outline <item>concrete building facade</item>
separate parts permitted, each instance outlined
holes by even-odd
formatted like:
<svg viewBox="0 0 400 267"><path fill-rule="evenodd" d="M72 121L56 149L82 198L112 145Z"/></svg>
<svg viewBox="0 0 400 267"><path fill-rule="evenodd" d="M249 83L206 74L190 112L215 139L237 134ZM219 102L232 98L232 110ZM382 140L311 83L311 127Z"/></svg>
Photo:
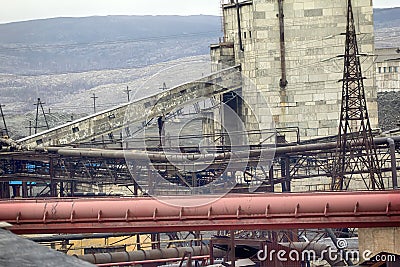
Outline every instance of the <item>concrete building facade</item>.
<svg viewBox="0 0 400 267"><path fill-rule="evenodd" d="M376 62L376 80L377 88L378 92L400 92L400 48L383 48L381 49L376 49L375 53L377 57Z"/></svg>
<svg viewBox="0 0 400 267"><path fill-rule="evenodd" d="M211 46L211 56L215 70L224 65L241 64L243 74L253 82L269 104L269 107L252 104L260 119L262 128L269 128L268 124L262 125L269 120L262 117L268 113L266 109L271 109L276 128L299 127L301 139L330 136L337 134L341 99L342 84L338 82L343 76L343 58L337 56L344 54L345 41L347 1L343 0L324 1L323 0L253 0L223 4L224 37L219 44ZM373 17L372 0L353 0L353 7L358 31L360 53L373 55L374 50ZM377 115L377 93L375 87L375 77L372 57L366 57L362 61L363 75L368 79L364 81L372 127L376 128L378 124ZM255 122L244 107L241 115L250 130ZM291 142L296 138L295 134L286 134L286 139ZM246 100L246 86L243 86L243 96Z"/></svg>

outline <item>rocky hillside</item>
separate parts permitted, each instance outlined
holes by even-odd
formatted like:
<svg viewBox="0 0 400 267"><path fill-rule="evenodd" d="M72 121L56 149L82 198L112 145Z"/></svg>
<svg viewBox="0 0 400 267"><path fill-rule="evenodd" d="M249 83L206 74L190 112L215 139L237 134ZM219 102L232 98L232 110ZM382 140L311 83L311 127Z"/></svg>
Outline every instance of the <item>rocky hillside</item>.
<svg viewBox="0 0 400 267"><path fill-rule="evenodd" d="M0 25L0 73L34 75L78 72L109 69L137 68L190 56L209 54L208 48L210 43L214 43L221 34L220 25L220 18L215 16L100 16L98 17L72 18L57 18L5 24Z"/></svg>
<svg viewBox="0 0 400 267"><path fill-rule="evenodd" d="M386 131L397 128L400 128L400 92L386 92L378 94L378 107L379 125L382 130Z"/></svg>

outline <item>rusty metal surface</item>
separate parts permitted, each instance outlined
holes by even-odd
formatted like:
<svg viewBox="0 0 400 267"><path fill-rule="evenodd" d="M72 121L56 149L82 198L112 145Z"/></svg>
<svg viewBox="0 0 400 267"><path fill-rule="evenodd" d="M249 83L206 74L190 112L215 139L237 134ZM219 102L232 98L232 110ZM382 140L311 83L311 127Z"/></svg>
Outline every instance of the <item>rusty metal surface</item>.
<svg viewBox="0 0 400 267"><path fill-rule="evenodd" d="M140 250L128 252L123 252L101 253L95 254L77 255L73 255L80 259L94 264L98 264L109 263L145 261L153 260L170 259L177 258L181 259L186 252L190 252L192 256L209 256L209 246L196 246L194 247L185 247L171 248L148 250ZM218 249L214 249L214 253L216 254L216 257L223 257L225 253Z"/></svg>
<svg viewBox="0 0 400 267"><path fill-rule="evenodd" d="M186 205L188 207L170 206L152 198L79 199L17 200L0 202L0 221L5 221L14 225L9 229L18 234L37 233L144 232L162 232L194 230L244 229L242 230L269 229L322 228L329 227L337 228L348 227L387 227L400 225L400 191L386 191L382 192L359 192L288 194L227 195L213 203L197 207L189 207L199 202L199 197L184 197L174 198L176 205Z"/></svg>

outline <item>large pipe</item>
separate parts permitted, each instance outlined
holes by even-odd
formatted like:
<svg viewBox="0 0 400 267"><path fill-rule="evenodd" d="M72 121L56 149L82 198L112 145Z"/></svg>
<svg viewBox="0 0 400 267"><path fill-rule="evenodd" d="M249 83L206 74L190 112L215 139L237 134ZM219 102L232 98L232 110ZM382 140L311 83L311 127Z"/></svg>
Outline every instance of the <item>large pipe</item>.
<svg viewBox="0 0 400 267"><path fill-rule="evenodd" d="M178 264L170 264L173 262L180 262L183 260L183 256L182 258L175 258L161 259L149 260L135 261L125 262L111 263L97 264L98 267L115 267L119 266L123 267L130 266L137 266L148 265L152 266L154 265L159 266L157 265L163 264L170 263L167 265L177 267L180 265ZM188 256L187 259L186 267L191 267L191 263L194 259L195 260L203 261L211 257L208 255L204 255L206 256L197 256L191 257L193 256Z"/></svg>
<svg viewBox="0 0 400 267"><path fill-rule="evenodd" d="M186 252L191 253L191 256L202 256L209 255L209 246L195 246L193 247L184 247L170 248L147 250L139 250L128 252L123 252L101 253L81 255L73 255L80 259L94 264L98 264L113 263L124 262L143 261L161 259L178 258L182 258ZM224 256L225 252L221 250L213 248L214 255L218 258Z"/></svg>
<svg viewBox="0 0 400 267"><path fill-rule="evenodd" d="M32 236L24 238L38 243L43 242L53 242L69 240L74 240L95 239L100 239L113 237L132 236L132 233L96 233L92 234L74 234L66 235L36 236Z"/></svg>
<svg viewBox="0 0 400 267"><path fill-rule="evenodd" d="M234 157L235 158L241 157L239 152L237 152L233 155L229 152L214 154L181 154L175 155L162 152L154 152L134 150L123 150L101 149L79 148L48 147L49 148L37 148L37 152L49 152L59 154L60 156L71 157L87 157L123 159L124 158L135 160L147 160L149 159L159 161L165 161L174 156L174 160L180 157L186 159L196 159L200 157L206 160L211 159L215 159L220 160ZM256 149L249 152L243 152L244 155L256 156L260 154L260 151L264 153L275 153L275 155L281 155L293 153L305 152L332 149L336 148L336 142L331 142L329 143L323 143L304 145L286 146L284 147ZM389 138L374 138L375 145L381 145L387 143ZM390 137L395 143L400 142L400 136Z"/></svg>
<svg viewBox="0 0 400 267"><path fill-rule="evenodd" d="M13 224L10 230L18 234L60 233L144 232L160 232L210 230L240 230L277 229L371 227L391 227L400 225L400 191L393 191L371 192L304 193L294 194L231 194L212 202L213 198L209 199L209 204L198 206L198 203L207 203L208 196L195 196L168 198L168 203L176 203L176 207L152 198L126 198L80 199L14 200L0 201L0 220Z"/></svg>
<svg viewBox="0 0 400 267"><path fill-rule="evenodd" d="M51 147L46 148L37 148L37 152L49 152L58 154L62 156L71 157L108 158L138 160L151 160L165 162L172 158L175 160L182 159L182 160L203 158L205 160L215 159L220 160L234 158L240 158L242 155L238 152L232 153L228 152L215 154L170 154L162 152L155 152L132 150L91 149L85 148L73 148ZM285 154L334 149L337 145L335 141L328 143L323 143L282 147L272 148L263 148L259 150L256 149L249 152L243 152L243 156L258 157L261 151L268 154L273 153L276 155L283 155ZM373 142L377 145L388 144L388 138L375 138ZM400 142L400 136L398 136L389 138L396 142Z"/></svg>

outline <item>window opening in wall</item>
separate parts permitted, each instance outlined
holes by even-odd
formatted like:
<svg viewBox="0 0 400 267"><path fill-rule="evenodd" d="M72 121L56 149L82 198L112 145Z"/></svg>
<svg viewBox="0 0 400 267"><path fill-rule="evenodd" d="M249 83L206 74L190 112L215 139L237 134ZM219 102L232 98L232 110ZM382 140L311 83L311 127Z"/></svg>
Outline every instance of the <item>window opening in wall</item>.
<svg viewBox="0 0 400 267"><path fill-rule="evenodd" d="M382 72L382 68L380 67L378 67L378 73L381 73Z"/></svg>
<svg viewBox="0 0 400 267"><path fill-rule="evenodd" d="M392 73L392 67L389 67L389 73Z"/></svg>
<svg viewBox="0 0 400 267"><path fill-rule="evenodd" d="M383 69L384 74L385 73L387 72L387 68L385 66Z"/></svg>

